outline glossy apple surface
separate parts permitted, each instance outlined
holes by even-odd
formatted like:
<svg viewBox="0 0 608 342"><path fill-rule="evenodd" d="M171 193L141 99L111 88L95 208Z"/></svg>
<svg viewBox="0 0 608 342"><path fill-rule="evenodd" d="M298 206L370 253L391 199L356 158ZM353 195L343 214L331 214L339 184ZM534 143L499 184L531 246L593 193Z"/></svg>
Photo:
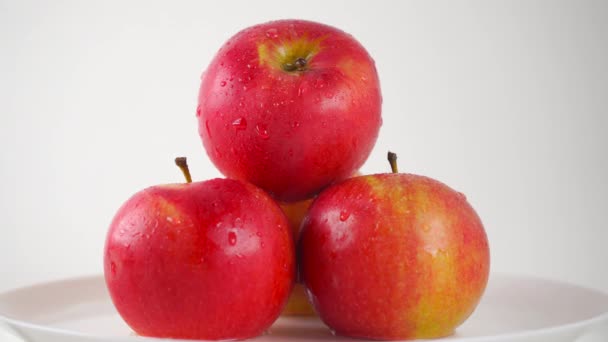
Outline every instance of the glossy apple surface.
<svg viewBox="0 0 608 342"><path fill-rule="evenodd" d="M489 249L485 230L478 216L462 194L433 179L411 174L382 174L352 178L329 188L320 194L312 205L303 226L299 243L301 276L317 311L324 322L338 334L354 337L386 340L442 337L453 334L455 328L465 321L474 310L485 289L489 272Z"/></svg>
<svg viewBox="0 0 608 342"><path fill-rule="evenodd" d="M350 35L338 29L318 23L296 20L281 20L254 26L239 32L223 45L202 76L197 113L201 139L208 155L219 170L227 177L246 180L264 189L280 200L290 202L311 198L327 185L352 175L366 160L377 138L381 122L381 95L379 81L374 62L366 50Z"/></svg>
<svg viewBox="0 0 608 342"><path fill-rule="evenodd" d="M121 207L112 222L106 240L104 260L105 279L113 302L121 316L136 333L146 336L192 339L243 339L260 335L273 323L283 308L293 285L295 269L293 238L287 220L277 204L261 189L237 180L216 179L204 182L158 186L146 189L134 195Z"/></svg>

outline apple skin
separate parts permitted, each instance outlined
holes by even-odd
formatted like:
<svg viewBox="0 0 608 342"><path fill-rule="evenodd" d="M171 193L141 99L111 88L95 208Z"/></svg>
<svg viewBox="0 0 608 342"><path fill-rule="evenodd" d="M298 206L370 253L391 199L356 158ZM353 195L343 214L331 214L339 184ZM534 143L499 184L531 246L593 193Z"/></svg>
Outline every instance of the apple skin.
<svg viewBox="0 0 608 342"><path fill-rule="evenodd" d="M303 284L297 279L296 283L295 283L286 305L281 315L294 316L315 316L316 314L306 295ZM290 203L279 203L289 222L295 242L298 239L301 225L313 200L313 199L306 200Z"/></svg>
<svg viewBox="0 0 608 342"><path fill-rule="evenodd" d="M295 278L295 259L294 244L288 221L274 200L260 189L237 180L216 179L203 182L155 186L137 193L120 208L112 222L107 236L104 257L105 280L115 307L126 322L137 334L145 336L192 339L244 339L260 335L276 320L285 305Z"/></svg>
<svg viewBox="0 0 608 342"><path fill-rule="evenodd" d="M305 289L297 274L296 277L296 282L288 301L281 315L294 316L316 316L316 314L306 295ZM288 220L293 233L294 241L299 240L301 225L305 218L309 208L315 198L290 203L280 202L278 203L285 214ZM353 176L354 177L362 175L358 170Z"/></svg>
<svg viewBox="0 0 608 342"><path fill-rule="evenodd" d="M300 272L312 303L323 321L338 334L352 337L382 340L436 338L453 334L455 328L465 321L474 310L484 292L489 274L490 256L486 233L478 216L462 194L435 180L422 176L407 174L380 174L349 179L323 191L313 203L303 224L299 242Z"/></svg>
<svg viewBox="0 0 608 342"><path fill-rule="evenodd" d="M215 165L225 176L248 181L264 189L281 201L292 202L314 197L323 187L353 174L366 160L376 141L381 123L381 94L379 81L374 62L363 46L350 35L333 27L313 22L297 20L279 20L250 27L236 34L222 46L202 76L197 111L199 133L207 154ZM301 70L285 71L287 65L293 66L300 57L307 62Z"/></svg>

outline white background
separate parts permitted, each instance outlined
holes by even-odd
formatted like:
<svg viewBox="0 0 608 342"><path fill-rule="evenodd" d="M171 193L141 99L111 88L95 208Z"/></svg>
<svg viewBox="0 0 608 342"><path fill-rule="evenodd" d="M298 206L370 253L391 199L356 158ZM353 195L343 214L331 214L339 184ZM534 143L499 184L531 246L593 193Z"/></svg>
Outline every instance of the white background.
<svg viewBox="0 0 608 342"><path fill-rule="evenodd" d="M186 2L58 1L1 1L0 9L0 290L51 279L100 273L105 231L116 209L134 192L151 185L183 180L172 160L176 155L188 155L195 180L220 176L204 153L197 132L195 113L199 76L222 43L239 30L256 23L283 18L303 18L331 24L353 34L375 58L382 82L384 123L376 147L362 171L367 173L388 171L385 155L388 148L399 153L400 170L432 176L465 193L485 223L492 250L492 271L534 275L558 279L608 291L608 224L608 1L444 1L397 2L363 1Z"/></svg>

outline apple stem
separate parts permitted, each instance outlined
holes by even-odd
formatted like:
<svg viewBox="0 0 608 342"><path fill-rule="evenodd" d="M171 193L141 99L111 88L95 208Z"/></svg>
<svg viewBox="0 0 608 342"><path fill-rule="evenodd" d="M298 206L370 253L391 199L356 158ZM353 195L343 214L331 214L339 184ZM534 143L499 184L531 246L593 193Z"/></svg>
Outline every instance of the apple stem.
<svg viewBox="0 0 608 342"><path fill-rule="evenodd" d="M187 162L187 158L185 157L178 157L176 158L175 159L175 164L179 167L183 174L185 178L187 183L192 183L192 179L191 176Z"/></svg>
<svg viewBox="0 0 608 342"><path fill-rule="evenodd" d="M285 71L289 72L298 71L302 71L305 69L307 62L306 58L299 57L292 63L286 63L282 66Z"/></svg>
<svg viewBox="0 0 608 342"><path fill-rule="evenodd" d="M387 156L391 167L392 173L398 173L397 160L397 154L389 151Z"/></svg>

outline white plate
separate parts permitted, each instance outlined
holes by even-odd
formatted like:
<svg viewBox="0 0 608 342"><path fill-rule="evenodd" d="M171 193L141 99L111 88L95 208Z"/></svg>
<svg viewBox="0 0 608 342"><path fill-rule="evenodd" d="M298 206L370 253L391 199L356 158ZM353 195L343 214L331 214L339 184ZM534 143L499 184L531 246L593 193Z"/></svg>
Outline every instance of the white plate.
<svg viewBox="0 0 608 342"><path fill-rule="evenodd" d="M549 341L553 342L568 341L590 342L595 341L608 341L608 294L554 281L518 276L493 275L481 303L475 312L457 331L455 335L445 339L452 342L487 341ZM89 341L106 342L162 341L160 339L136 337L115 311L106 290L102 276L64 280L27 287L0 294L0 317L6 322L4 332L0 332L0 341L55 342ZM254 339L258 342L279 341L349 340L333 336L327 328L317 319L291 318L280 318L270 329L268 334Z"/></svg>

